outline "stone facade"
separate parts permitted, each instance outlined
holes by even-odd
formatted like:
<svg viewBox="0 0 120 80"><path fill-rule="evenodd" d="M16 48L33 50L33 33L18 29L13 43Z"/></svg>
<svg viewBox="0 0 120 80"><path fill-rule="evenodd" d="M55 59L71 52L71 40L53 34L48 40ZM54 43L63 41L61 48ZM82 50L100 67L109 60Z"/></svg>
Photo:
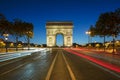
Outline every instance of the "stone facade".
<svg viewBox="0 0 120 80"><path fill-rule="evenodd" d="M47 45L48 47L52 47L56 46L56 38L57 34L62 34L64 39L64 41L63 44L64 42L63 46L68 47L72 46L72 41L73 41L72 37L73 31L73 23L71 22L47 22L46 25L46 31L47 41Z"/></svg>

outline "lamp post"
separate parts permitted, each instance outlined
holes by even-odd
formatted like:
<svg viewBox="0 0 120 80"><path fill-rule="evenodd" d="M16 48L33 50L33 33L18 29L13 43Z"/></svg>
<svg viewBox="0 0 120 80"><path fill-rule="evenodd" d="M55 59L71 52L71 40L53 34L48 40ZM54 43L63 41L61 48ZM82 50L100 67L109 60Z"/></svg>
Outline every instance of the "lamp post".
<svg viewBox="0 0 120 80"><path fill-rule="evenodd" d="M88 46L90 42L90 36L91 32L90 31L86 31L86 33L88 36Z"/></svg>
<svg viewBox="0 0 120 80"><path fill-rule="evenodd" d="M27 34L27 40L28 46L28 50L30 50L30 33L32 32L28 31Z"/></svg>
<svg viewBox="0 0 120 80"><path fill-rule="evenodd" d="M113 52L111 53L115 54L115 35L114 34L112 35L113 39Z"/></svg>
<svg viewBox="0 0 120 80"><path fill-rule="evenodd" d="M7 42L9 34L5 33L2 35L4 36L6 45L5 44L6 52L8 52L8 51L7 47L8 49Z"/></svg>

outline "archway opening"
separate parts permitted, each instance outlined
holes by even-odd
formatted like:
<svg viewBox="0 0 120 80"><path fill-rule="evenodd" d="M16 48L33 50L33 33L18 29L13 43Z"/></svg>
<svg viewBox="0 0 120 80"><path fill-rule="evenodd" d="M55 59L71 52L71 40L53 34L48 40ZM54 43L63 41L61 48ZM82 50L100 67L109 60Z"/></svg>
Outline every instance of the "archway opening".
<svg viewBox="0 0 120 80"><path fill-rule="evenodd" d="M61 34L57 34L56 37L56 46L59 47L63 47L64 43L64 36Z"/></svg>

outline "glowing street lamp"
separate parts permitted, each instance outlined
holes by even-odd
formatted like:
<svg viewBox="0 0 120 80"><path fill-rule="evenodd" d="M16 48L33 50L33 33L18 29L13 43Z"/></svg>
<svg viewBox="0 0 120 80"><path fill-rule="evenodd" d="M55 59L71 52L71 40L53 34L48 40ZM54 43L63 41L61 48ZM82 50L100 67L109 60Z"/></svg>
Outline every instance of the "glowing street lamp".
<svg viewBox="0 0 120 80"><path fill-rule="evenodd" d="M86 33L88 36L88 45L90 42L90 36L91 32L90 31L86 31Z"/></svg>
<svg viewBox="0 0 120 80"><path fill-rule="evenodd" d="M5 44L6 52L8 52L8 51L7 47L8 49L7 43L9 34L5 33L2 35L4 36L6 45Z"/></svg>
<svg viewBox="0 0 120 80"><path fill-rule="evenodd" d="M86 31L86 34L90 35L92 33L90 31Z"/></svg>

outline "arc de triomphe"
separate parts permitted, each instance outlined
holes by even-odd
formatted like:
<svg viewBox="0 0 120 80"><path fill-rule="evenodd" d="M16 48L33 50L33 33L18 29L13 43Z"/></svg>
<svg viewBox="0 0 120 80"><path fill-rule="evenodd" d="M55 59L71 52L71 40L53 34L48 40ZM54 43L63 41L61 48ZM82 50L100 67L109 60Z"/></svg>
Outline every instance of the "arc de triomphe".
<svg viewBox="0 0 120 80"><path fill-rule="evenodd" d="M47 22L46 25L46 31L47 41L47 45L48 47L52 47L56 46L56 37L58 34L62 34L63 36L63 45L64 47L68 47L72 46L72 42L73 38L72 40L73 28L73 23L71 22Z"/></svg>

